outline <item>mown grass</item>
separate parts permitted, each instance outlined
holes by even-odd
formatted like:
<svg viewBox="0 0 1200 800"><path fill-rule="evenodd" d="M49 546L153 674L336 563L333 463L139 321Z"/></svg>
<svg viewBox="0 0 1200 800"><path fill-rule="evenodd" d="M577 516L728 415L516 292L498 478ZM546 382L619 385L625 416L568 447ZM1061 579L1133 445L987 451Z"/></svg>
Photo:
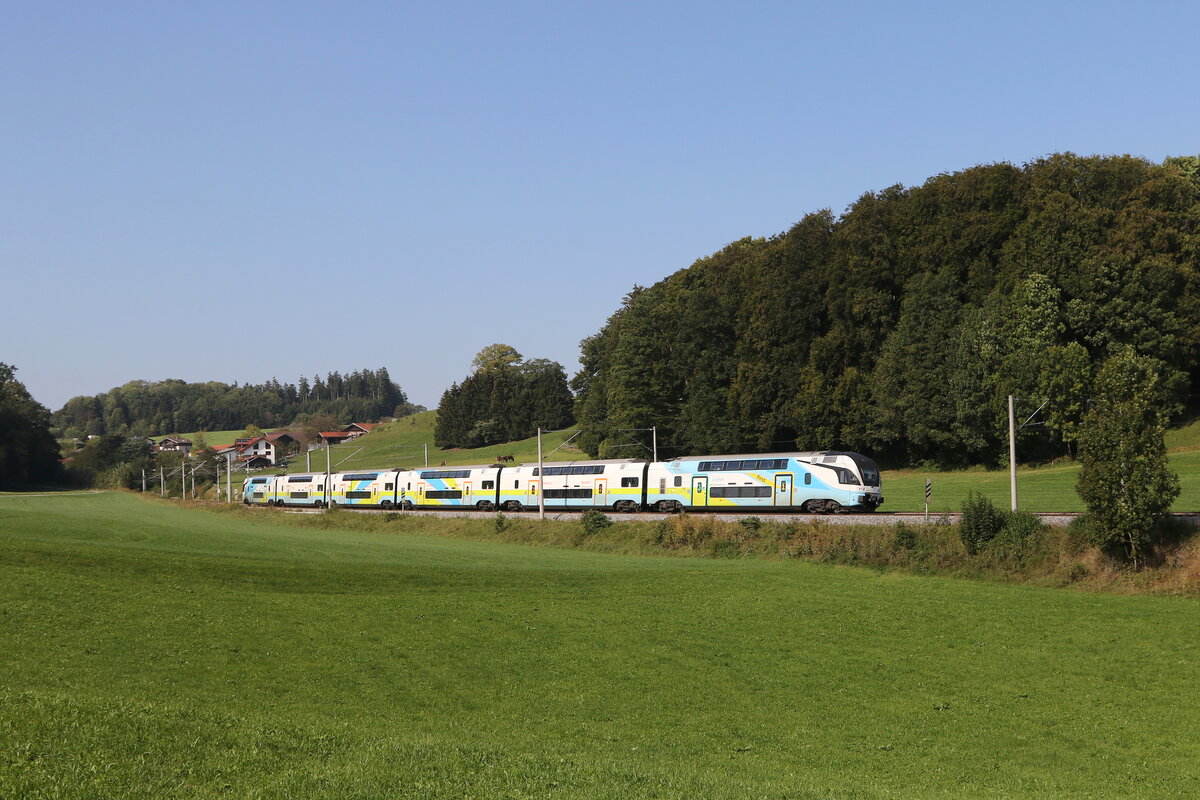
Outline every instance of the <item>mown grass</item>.
<svg viewBox="0 0 1200 800"><path fill-rule="evenodd" d="M210 514L122 494L0 498L0 670L0 797L608 798L1193 797L1200 783L1199 713L1189 699L1200 676L1200 603L1172 598L1109 596L839 569L793 562L635 557L279 523L283 515Z"/></svg>

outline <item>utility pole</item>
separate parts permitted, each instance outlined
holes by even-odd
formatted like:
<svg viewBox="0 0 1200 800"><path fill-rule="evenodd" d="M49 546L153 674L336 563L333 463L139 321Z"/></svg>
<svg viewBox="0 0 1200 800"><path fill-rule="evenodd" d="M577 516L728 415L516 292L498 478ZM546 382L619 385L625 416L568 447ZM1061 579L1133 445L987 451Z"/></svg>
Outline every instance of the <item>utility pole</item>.
<svg viewBox="0 0 1200 800"><path fill-rule="evenodd" d="M146 475L144 467L141 471L142 475L142 490L141 488L142 493L146 493Z"/></svg>
<svg viewBox="0 0 1200 800"><path fill-rule="evenodd" d="M330 443L326 439L326 451L327 459L325 484L326 492L325 508L328 512L332 505L331 465L331 458Z"/></svg>
<svg viewBox="0 0 1200 800"><path fill-rule="evenodd" d="M1010 476L1011 509L1014 513L1018 508L1017 469L1016 443L1015 436L1016 431L1015 418L1014 396L1008 395L1009 448Z"/></svg>
<svg viewBox="0 0 1200 800"><path fill-rule="evenodd" d="M232 462L232 454L228 452L226 456L227 462L227 470L226 474L227 482L227 502L232 503L232 488L231 484Z"/></svg>
<svg viewBox="0 0 1200 800"><path fill-rule="evenodd" d="M538 450L538 461L539 465L538 474L538 494L539 518L544 520L545 516L544 497L545 486L544 485L544 470L542 440L542 430L539 426L537 430Z"/></svg>
<svg viewBox="0 0 1200 800"><path fill-rule="evenodd" d="M652 462L658 462L657 453L657 427L653 425L652 429Z"/></svg>
<svg viewBox="0 0 1200 800"><path fill-rule="evenodd" d="M160 495L165 497L165 479L164 468L160 463Z"/></svg>
<svg viewBox="0 0 1200 800"><path fill-rule="evenodd" d="M427 469L429 466L428 451L428 447L427 443L423 443L424 457L424 465Z"/></svg>

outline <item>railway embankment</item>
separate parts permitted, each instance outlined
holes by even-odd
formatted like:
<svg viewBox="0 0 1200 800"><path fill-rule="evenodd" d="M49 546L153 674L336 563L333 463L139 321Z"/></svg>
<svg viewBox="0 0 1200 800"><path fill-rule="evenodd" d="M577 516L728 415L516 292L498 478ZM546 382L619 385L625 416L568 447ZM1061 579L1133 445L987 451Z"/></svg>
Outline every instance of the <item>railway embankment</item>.
<svg viewBox="0 0 1200 800"><path fill-rule="evenodd" d="M756 558L804 561L898 573L990 580L1123 593L1158 593L1200 597L1200 536L1195 535L1197 515L1176 515L1157 532L1150 558L1138 570L1089 543L1086 520L1075 514L1021 515L986 544L969 549L964 542L958 514L905 514L760 516L727 514L625 515L548 513L542 520L535 511L516 514L464 512L369 512L338 510L313 513L204 504L221 512L315 529L440 536L539 547L569 547L601 552L655 556L733 559Z"/></svg>

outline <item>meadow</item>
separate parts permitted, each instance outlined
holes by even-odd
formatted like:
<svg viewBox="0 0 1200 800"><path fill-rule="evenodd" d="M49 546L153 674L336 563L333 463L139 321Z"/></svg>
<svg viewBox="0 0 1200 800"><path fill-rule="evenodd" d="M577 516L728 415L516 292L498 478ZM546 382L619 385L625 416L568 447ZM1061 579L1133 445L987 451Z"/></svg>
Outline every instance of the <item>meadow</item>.
<svg viewBox="0 0 1200 800"><path fill-rule="evenodd" d="M1107 595L866 571L786 561L637 557L456 539L413 530L411 519L392 532L305 528L280 515L206 512L123 493L0 497L0 797L625 798L1194 797L1200 789L1200 712L1190 700L1200 675L1200 602L1181 598Z"/></svg>

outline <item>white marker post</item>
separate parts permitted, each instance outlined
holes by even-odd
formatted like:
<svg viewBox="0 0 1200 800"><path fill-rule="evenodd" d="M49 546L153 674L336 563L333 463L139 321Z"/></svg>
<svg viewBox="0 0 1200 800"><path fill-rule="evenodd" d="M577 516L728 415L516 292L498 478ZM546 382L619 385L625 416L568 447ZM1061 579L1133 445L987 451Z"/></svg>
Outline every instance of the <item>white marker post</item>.
<svg viewBox="0 0 1200 800"><path fill-rule="evenodd" d="M932 493L932 480L927 478L925 482L925 521L929 522L929 505Z"/></svg>

